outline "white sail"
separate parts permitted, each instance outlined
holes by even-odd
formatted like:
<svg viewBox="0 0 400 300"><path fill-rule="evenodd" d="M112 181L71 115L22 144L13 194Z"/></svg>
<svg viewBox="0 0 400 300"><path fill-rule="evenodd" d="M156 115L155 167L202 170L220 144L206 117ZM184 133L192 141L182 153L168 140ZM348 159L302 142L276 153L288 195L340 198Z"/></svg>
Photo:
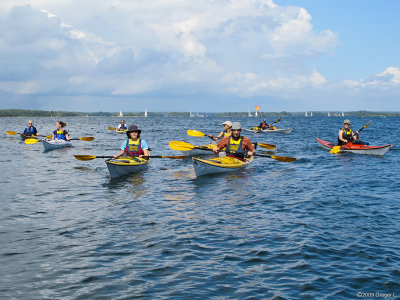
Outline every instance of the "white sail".
<svg viewBox="0 0 400 300"><path fill-rule="evenodd" d="M308 115L307 111L306 113L305 111L305 117L309 116Z"/></svg>
<svg viewBox="0 0 400 300"><path fill-rule="evenodd" d="M310 114L311 118L313 115L313 113L311 111Z"/></svg>
<svg viewBox="0 0 400 300"><path fill-rule="evenodd" d="M330 117L330 113L328 111L328 117Z"/></svg>
<svg viewBox="0 0 400 300"><path fill-rule="evenodd" d="M342 116L344 116L344 113L342 111Z"/></svg>
<svg viewBox="0 0 400 300"><path fill-rule="evenodd" d="M122 111L120 109L119 116L120 117L124 116L123 115Z"/></svg>
<svg viewBox="0 0 400 300"><path fill-rule="evenodd" d="M147 117L147 109L145 109L144 116L145 117Z"/></svg>
<svg viewBox="0 0 400 300"><path fill-rule="evenodd" d="M194 113L193 115L191 111L190 112L190 117L194 117Z"/></svg>
<svg viewBox="0 0 400 300"><path fill-rule="evenodd" d="M256 109L255 116L256 118L258 115L257 111Z"/></svg>

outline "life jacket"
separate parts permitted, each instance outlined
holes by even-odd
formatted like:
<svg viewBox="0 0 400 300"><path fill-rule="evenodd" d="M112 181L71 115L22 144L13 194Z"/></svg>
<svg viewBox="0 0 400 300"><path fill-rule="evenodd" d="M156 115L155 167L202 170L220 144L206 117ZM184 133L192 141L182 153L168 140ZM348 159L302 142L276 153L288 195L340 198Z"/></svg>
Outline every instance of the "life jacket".
<svg viewBox="0 0 400 300"><path fill-rule="evenodd" d="M341 128L341 130L343 130L342 138L346 140L348 141L346 142L353 142L354 140L352 130L350 129ZM338 144L341 145L344 143L338 138Z"/></svg>
<svg viewBox="0 0 400 300"><path fill-rule="evenodd" d="M127 129L126 125L124 124L120 124L118 128L118 130L123 130Z"/></svg>
<svg viewBox="0 0 400 300"><path fill-rule="evenodd" d="M246 152L242 147L243 137L240 137L239 140L235 141L232 137L230 137L229 142L226 148L226 151L232 153L245 154Z"/></svg>
<svg viewBox="0 0 400 300"><path fill-rule="evenodd" d="M54 139L65 140L66 140L66 131L64 130L60 131L56 130L53 132L54 138Z"/></svg>
<svg viewBox="0 0 400 300"><path fill-rule="evenodd" d="M223 136L224 137L230 137L231 136L231 132L229 133L228 134L225 130Z"/></svg>
<svg viewBox="0 0 400 300"><path fill-rule="evenodd" d="M126 147L124 150L124 153L128 156L134 157L138 157L140 155L144 155L144 152L142 148L141 147L141 139L139 138L138 140L134 141L132 139L128 138L127 142Z"/></svg>
<svg viewBox="0 0 400 300"><path fill-rule="evenodd" d="M23 134L27 136L30 136L35 135L36 129L34 126L30 126L26 127Z"/></svg>
<svg viewBox="0 0 400 300"><path fill-rule="evenodd" d="M262 123L261 128L264 129L268 127L268 125L264 123Z"/></svg>

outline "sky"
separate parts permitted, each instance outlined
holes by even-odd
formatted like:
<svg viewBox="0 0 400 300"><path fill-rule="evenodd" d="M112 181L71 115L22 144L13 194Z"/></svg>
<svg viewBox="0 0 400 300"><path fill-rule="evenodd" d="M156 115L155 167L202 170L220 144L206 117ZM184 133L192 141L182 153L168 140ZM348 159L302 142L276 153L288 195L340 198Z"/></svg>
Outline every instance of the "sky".
<svg viewBox="0 0 400 300"><path fill-rule="evenodd" d="M95 112L100 111L188 111L199 112L254 111L258 104L264 112L297 111L400 111L400 1L396 0L324 0L78 0L0 0L0 110L12 108Z"/></svg>

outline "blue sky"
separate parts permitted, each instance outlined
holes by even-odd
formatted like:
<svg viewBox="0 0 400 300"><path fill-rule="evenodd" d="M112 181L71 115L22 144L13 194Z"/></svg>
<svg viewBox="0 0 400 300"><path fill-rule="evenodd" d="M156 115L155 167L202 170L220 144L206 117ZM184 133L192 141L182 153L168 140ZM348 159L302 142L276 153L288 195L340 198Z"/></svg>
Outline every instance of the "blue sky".
<svg viewBox="0 0 400 300"><path fill-rule="evenodd" d="M210 112L254 110L259 103L262 111L304 111L319 110L338 111L361 110L400 111L400 17L400 1L394 0L377 1L255 0L198 0L194 1L168 0L56 0L1 0L0 8L0 109L14 108L79 111L192 111Z"/></svg>

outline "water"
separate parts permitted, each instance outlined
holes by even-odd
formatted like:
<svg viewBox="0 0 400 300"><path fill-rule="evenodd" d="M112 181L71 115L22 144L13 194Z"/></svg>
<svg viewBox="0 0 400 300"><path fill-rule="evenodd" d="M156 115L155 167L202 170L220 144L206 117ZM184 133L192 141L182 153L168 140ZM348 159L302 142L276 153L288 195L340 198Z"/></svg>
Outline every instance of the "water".
<svg viewBox="0 0 400 300"><path fill-rule="evenodd" d="M72 137L95 136L94 142L75 141L73 148L44 152L42 144L26 145L17 138L4 135L7 130L22 131L26 123L26 119L0 118L0 127L4 134L1 139L0 266L0 298L15 299L125 299L135 298L294 299L352 299L362 297L364 293L381 293L372 296L396 298L400 295L400 225L399 151L390 151L383 157L355 155L333 155L317 146L315 137L334 141L343 118L312 117L286 117L278 124L280 128L295 127L291 135L248 135L253 141L278 144L278 155L298 157L295 163L280 162L269 158L258 158L246 169L233 174L223 174L196 179L190 160L153 159L145 173L111 180L103 159L82 162L75 159L73 154L110 155L117 154L125 136L107 130L108 126L117 126L119 118L63 118ZM168 146L169 140L182 140L196 144L208 143L209 139L186 136L187 128L217 134L222 128L223 118L129 118L125 121L139 126L154 155L177 155ZM398 149L400 145L399 118L374 118L370 126L361 133L362 140L375 144L393 143ZM38 118L33 121L41 134L50 134L55 128L55 118ZM352 129L359 129L371 119L352 117ZM258 124L255 118L235 118L247 128Z"/></svg>

